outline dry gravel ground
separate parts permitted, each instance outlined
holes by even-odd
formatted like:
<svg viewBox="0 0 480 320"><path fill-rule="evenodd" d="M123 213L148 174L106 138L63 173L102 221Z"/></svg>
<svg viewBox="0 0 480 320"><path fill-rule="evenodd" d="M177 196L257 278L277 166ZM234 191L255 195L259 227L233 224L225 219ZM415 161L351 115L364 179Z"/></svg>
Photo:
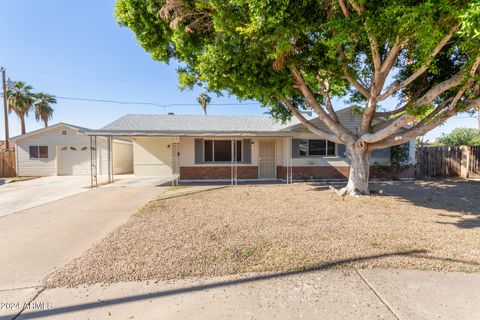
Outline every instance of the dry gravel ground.
<svg viewBox="0 0 480 320"><path fill-rule="evenodd" d="M333 268L399 268L456 271L480 271L480 182L438 181L404 183L398 182L373 184L372 189L383 190L376 195L367 197L339 197L325 186L308 184L282 185L253 185L232 187L176 198L152 202L133 215L128 222L114 231L99 243L61 269L46 278L46 287L71 286L85 284L156 279L175 279L193 276L216 276L248 272L309 270Z"/></svg>

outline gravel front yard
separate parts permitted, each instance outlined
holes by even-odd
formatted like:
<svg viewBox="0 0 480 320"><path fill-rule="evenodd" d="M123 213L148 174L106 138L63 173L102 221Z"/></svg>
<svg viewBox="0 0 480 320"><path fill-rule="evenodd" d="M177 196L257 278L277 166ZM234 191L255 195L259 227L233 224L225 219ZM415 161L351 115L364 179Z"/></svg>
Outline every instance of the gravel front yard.
<svg viewBox="0 0 480 320"><path fill-rule="evenodd" d="M350 197L341 198L323 186L306 184L286 185L257 185L230 187L182 197L152 202L131 217L129 221L79 257L45 279L46 287L71 286L85 284L156 279L173 279L194 276L214 276L250 272L273 271L290 271L327 268L400 268L457 271L480 271L480 182L445 181L425 183L384 183L372 185L372 189L383 189L383 195L356 198Z"/></svg>

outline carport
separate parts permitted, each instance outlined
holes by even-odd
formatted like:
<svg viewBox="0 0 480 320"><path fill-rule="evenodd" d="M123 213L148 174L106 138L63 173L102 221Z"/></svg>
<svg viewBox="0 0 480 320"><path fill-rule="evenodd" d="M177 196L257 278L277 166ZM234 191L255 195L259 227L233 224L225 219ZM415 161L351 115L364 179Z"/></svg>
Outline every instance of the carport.
<svg viewBox="0 0 480 320"><path fill-rule="evenodd" d="M99 139L106 139L107 143L105 160L106 158L107 178L107 183L112 183L115 179L115 175L124 174L133 174L137 181L143 177L148 181L154 179L168 178L172 183L172 185L178 185L179 179L179 137L173 136L149 136L148 139L160 138L165 142L165 146L168 152L163 152L162 156L167 158L170 165L168 171L164 171L163 177L159 174L142 174L139 168L138 162L141 161L142 155L138 150L142 148L138 140L144 140L148 138L143 136L120 134L116 132L100 132L98 130L86 132L90 138L90 173L91 187L98 187L99 183L98 178L99 157L98 156L99 149L97 145ZM128 151L118 147L118 141L131 144L131 149ZM125 157L132 157L132 162L128 165L120 163L125 162ZM137 152L136 156L137 160L136 166L133 161L135 148ZM129 170L126 169L128 166Z"/></svg>

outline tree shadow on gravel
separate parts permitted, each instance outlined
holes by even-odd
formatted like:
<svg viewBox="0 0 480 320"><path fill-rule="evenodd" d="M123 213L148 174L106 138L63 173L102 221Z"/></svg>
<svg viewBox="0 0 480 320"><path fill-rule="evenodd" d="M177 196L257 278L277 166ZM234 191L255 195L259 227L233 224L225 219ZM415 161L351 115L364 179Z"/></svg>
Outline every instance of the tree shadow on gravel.
<svg viewBox="0 0 480 320"><path fill-rule="evenodd" d="M413 256L424 259L437 260L441 260L466 264L479 265L475 262L438 257L433 256L429 256L427 250L411 250L407 251L391 252L375 255L365 256L339 260L314 266L309 268L286 272L270 273L254 276L222 281L213 282L204 284L167 290L112 299L67 306L46 310L27 312L21 315L27 318L40 318L99 308L140 301L200 291L244 284L274 279L284 278L292 276L305 274L322 270L326 270L353 263L364 262L372 260L396 256ZM14 318L18 315L9 315L5 316L0 316L0 320L5 320Z"/></svg>
<svg viewBox="0 0 480 320"><path fill-rule="evenodd" d="M401 201L409 203L413 205L432 209L445 210L453 214L438 213L438 216L452 218L452 222L437 222L443 224L450 224L460 228L472 229L480 227L480 181L473 181L449 179L441 180L398 181L371 181L371 187L372 197L393 197L397 198ZM329 186L321 185L315 189L320 191L328 190Z"/></svg>

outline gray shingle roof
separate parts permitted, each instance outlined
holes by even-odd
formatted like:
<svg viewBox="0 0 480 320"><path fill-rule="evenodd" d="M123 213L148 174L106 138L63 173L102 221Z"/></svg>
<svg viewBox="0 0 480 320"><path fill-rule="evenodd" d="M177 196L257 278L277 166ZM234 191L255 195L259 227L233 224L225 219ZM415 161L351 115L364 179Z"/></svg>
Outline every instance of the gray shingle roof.
<svg viewBox="0 0 480 320"><path fill-rule="evenodd" d="M99 131L107 131L130 132L134 131L141 132L223 132L275 132L292 125L296 123L296 121L285 124L275 121L271 116L246 116L224 115L160 115L130 114L124 116L100 129Z"/></svg>

